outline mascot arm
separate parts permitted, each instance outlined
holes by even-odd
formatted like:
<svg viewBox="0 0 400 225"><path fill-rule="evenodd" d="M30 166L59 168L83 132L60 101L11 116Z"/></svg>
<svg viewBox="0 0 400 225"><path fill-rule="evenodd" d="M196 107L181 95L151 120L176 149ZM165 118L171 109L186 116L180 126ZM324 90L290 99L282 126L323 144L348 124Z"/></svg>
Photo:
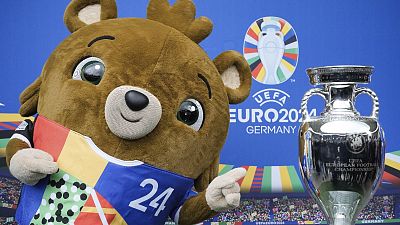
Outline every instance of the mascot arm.
<svg viewBox="0 0 400 225"><path fill-rule="evenodd" d="M57 173L58 167L51 155L41 150L32 148L33 144L32 138L33 136L33 124L30 120L26 120L17 128L14 134L11 139L7 145L6 150L6 161L9 166L11 174L22 182L29 185L34 185L41 179L45 177L49 174Z"/></svg>
<svg viewBox="0 0 400 225"><path fill-rule="evenodd" d="M179 218L175 218L175 220L180 225L193 224L199 223L211 217L215 216L218 212L238 207L240 202L240 187L237 181L241 179L245 176L246 172L245 168L237 168L232 170L227 173L217 177L212 181L205 191L201 192L196 196L189 199L185 202L180 210L179 214Z"/></svg>

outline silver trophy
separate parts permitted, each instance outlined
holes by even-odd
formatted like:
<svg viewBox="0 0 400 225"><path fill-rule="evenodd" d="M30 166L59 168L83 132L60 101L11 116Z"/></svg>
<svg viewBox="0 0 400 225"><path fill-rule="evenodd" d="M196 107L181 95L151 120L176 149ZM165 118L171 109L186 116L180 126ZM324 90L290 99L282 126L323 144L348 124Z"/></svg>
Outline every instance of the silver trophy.
<svg viewBox="0 0 400 225"><path fill-rule="evenodd" d="M303 120L299 132L299 157L300 169L305 185L324 213L330 225L347 225L354 224L360 211L364 208L379 186L384 170L384 163L385 145L383 131L378 122L379 103L376 94L370 89L357 87L358 83L369 83L374 68L366 66L331 66L307 69L311 84L316 85L322 85L322 88L315 88L307 91L302 100L301 109ZM355 98L361 94L368 94L372 99L372 116L361 116L354 107ZM307 102L314 94L323 97L326 103L324 112L319 116L309 116L307 109Z"/></svg>

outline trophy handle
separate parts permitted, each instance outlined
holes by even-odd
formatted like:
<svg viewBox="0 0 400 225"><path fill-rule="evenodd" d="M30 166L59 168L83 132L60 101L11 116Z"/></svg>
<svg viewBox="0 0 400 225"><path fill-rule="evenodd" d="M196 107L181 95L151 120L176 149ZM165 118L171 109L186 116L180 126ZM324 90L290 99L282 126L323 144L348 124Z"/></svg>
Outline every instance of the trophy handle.
<svg viewBox="0 0 400 225"><path fill-rule="evenodd" d="M307 109L307 105L309 98L310 98L314 95L317 95L322 97L327 103L327 97L328 93L322 89L318 88L313 88L315 89L311 89L305 93L303 99L302 97L301 107L301 111L303 119L304 122L304 120L309 118L308 110Z"/></svg>
<svg viewBox="0 0 400 225"><path fill-rule="evenodd" d="M355 97L356 97L361 94L366 94L370 96L372 98L373 104L372 112L371 117L373 117L377 119L379 114L379 101L377 96L375 92L367 88L357 88L355 91Z"/></svg>

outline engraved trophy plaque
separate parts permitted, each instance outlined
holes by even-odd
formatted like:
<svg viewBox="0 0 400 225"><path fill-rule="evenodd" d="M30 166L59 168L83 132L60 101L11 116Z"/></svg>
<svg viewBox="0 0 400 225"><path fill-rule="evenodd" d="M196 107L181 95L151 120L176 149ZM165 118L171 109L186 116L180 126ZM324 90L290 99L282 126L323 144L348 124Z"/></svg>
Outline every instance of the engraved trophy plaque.
<svg viewBox="0 0 400 225"><path fill-rule="evenodd" d="M364 208L379 186L384 169L384 161L385 145L383 131L378 122L379 104L376 94L371 89L356 87L360 83L369 83L374 68L366 66L331 66L307 69L311 84L316 85L322 85L322 88L315 88L307 91L302 100L301 109L303 120L299 132L299 156L300 170L306 187L316 201L331 225L347 225L354 224L360 211ZM372 99L372 114L368 116L361 116L354 107L355 98L361 94L368 94ZM319 116L309 116L307 109L308 99L314 95L322 96L326 103L323 113Z"/></svg>

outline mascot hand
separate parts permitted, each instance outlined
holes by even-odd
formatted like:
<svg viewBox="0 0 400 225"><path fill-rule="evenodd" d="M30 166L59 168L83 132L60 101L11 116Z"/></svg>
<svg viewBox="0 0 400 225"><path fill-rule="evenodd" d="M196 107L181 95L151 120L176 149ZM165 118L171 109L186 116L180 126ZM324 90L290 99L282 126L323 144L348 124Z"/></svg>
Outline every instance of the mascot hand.
<svg viewBox="0 0 400 225"><path fill-rule="evenodd" d="M241 179L245 176L246 172L245 168L236 168L222 175L217 177L211 182L206 190L206 199L207 203L212 210L217 211L222 211L227 209L231 209L239 206L240 200L240 187L237 181Z"/></svg>
<svg viewBox="0 0 400 225"><path fill-rule="evenodd" d="M26 148L28 149L23 149L15 153L15 155L11 158L10 163L10 170L11 174L22 182L29 185L35 185L41 179L45 177L49 174L57 173L58 167L52 156L44 151L32 148Z"/></svg>

